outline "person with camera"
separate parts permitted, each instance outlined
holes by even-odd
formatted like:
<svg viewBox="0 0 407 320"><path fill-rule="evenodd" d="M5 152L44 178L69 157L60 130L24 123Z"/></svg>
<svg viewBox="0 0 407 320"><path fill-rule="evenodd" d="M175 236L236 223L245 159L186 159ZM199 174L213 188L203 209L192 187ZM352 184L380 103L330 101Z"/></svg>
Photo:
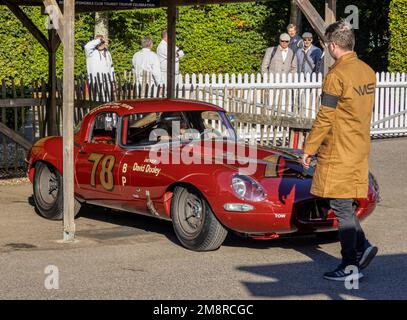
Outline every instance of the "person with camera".
<svg viewBox="0 0 407 320"><path fill-rule="evenodd" d="M168 38L168 34L167 30L163 30L161 36L162 34L162 40L157 48L157 54L159 58L160 62L160 68L163 82L166 84L167 80L167 58ZM179 74L180 68L180 61L184 56L185 55L183 51L183 50L178 47L176 47L176 55L175 76L177 80Z"/></svg>
<svg viewBox="0 0 407 320"><path fill-rule="evenodd" d="M112 57L108 49L108 42L106 38L102 35L97 35L94 40L88 42L85 46L86 59L87 67L87 71L90 81L91 79L94 81L99 77L101 82L106 75L107 81L109 78L109 74L112 80L114 76L114 69Z"/></svg>

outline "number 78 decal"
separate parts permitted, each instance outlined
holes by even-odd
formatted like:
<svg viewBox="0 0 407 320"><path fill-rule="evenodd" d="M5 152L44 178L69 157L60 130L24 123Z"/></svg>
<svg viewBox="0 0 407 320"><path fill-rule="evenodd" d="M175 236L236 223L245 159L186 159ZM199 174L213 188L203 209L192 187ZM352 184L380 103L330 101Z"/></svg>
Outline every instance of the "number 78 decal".
<svg viewBox="0 0 407 320"><path fill-rule="evenodd" d="M112 155L106 155L95 153L91 153L87 161L93 162L93 165L91 175L91 179L90 183L92 187L96 187L96 177L97 167L101 161L101 169L99 177L101 184L104 189L108 191L112 191L114 186L114 180L112 171L114 167L115 163L115 157Z"/></svg>

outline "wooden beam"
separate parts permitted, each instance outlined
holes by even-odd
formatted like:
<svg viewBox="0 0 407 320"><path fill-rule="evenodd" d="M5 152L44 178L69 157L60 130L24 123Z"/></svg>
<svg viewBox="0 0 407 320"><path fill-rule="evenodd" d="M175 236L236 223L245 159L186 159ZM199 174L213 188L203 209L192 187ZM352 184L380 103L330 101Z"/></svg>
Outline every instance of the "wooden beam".
<svg viewBox="0 0 407 320"><path fill-rule="evenodd" d="M43 105L45 101L43 99L25 98L14 98L10 99L0 99L0 108L20 107L34 106L38 106Z"/></svg>
<svg viewBox="0 0 407 320"><path fill-rule="evenodd" d="M159 7L167 7L171 5L182 6L200 5L213 4L234 3L251 2L255 2L252 0L159 0ZM76 4L76 12L91 12L109 10L107 11L118 10L133 9L137 9L137 7L131 5L127 6L123 5L118 6L112 5L106 5L104 6L95 4L91 5L83 4ZM36 6L40 6L43 0L14 0L14 2L19 5ZM259 0L262 2L271 1L269 0ZM97 3L97 1L93 1L93 3ZM114 0L110 2L115 2ZM4 0L0 0L0 2Z"/></svg>
<svg viewBox="0 0 407 320"><path fill-rule="evenodd" d="M75 0L64 0L64 14L63 18L65 19L63 32L64 56L63 63L64 67L63 78L63 192L64 232L63 230L64 241L73 241L75 234L74 209L74 158L73 154L74 150L74 134L73 130L74 124L74 39L75 17Z"/></svg>
<svg viewBox="0 0 407 320"><path fill-rule="evenodd" d="M30 149L32 144L31 142L30 142L20 135L13 130L8 127L4 124L0 122L0 132L15 142L20 145L26 150Z"/></svg>
<svg viewBox="0 0 407 320"><path fill-rule="evenodd" d="M328 25L336 21L337 2L337 0L325 0L325 21L327 25Z"/></svg>
<svg viewBox="0 0 407 320"><path fill-rule="evenodd" d="M325 0L325 22L327 26L335 22L336 20L336 13L337 1L335 0ZM334 61L334 60L329 53L327 48L326 47L326 52L324 56L324 75L328 74L329 68L329 67L333 65Z"/></svg>
<svg viewBox="0 0 407 320"><path fill-rule="evenodd" d="M325 31L327 26L325 22L316 10L309 0L296 0L297 5L303 13L315 31L321 39L325 41Z"/></svg>
<svg viewBox="0 0 407 320"><path fill-rule="evenodd" d="M170 5L167 10L167 31L168 35L167 56L167 98L173 98L175 93L175 73L176 51L175 53L176 47L176 17L177 9L175 5Z"/></svg>
<svg viewBox="0 0 407 320"><path fill-rule="evenodd" d="M56 28L56 30L62 42L64 42L64 29L65 31L64 24L64 17L56 1L57 0L43 0L43 3L45 7L45 12L49 14L51 19L53 19L53 23Z"/></svg>
<svg viewBox="0 0 407 320"><path fill-rule="evenodd" d="M30 19L19 6L15 4L5 0L3 0L6 4L7 6L29 31L45 49L48 53L50 49L48 40L45 36Z"/></svg>

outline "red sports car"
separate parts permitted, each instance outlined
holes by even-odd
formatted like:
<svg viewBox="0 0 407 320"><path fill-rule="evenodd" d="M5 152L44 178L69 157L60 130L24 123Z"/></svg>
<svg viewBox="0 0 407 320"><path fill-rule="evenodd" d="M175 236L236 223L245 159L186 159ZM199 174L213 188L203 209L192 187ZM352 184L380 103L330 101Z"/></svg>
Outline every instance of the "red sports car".
<svg viewBox="0 0 407 320"><path fill-rule="evenodd" d="M257 239L272 239L283 233L335 231L337 223L327 201L310 194L313 168L305 170L300 163L301 151L245 144L239 140L225 111L214 105L193 101L169 99L126 101L102 105L89 112L75 130L74 144L76 213L86 203L172 220L175 232L180 242L187 248L198 251L215 250L221 246L229 230ZM63 219L62 164L62 138L55 136L41 139L33 145L27 156L29 178L32 182L35 204L41 215L50 219ZM355 199L356 215L362 220L373 211L379 198L378 184L370 173L369 195L364 199Z"/></svg>

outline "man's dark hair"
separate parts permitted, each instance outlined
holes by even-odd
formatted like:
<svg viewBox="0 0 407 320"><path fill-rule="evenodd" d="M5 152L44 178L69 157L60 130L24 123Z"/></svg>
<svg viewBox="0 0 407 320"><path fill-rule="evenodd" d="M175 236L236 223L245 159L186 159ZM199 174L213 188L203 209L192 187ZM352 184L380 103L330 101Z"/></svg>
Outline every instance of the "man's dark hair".
<svg viewBox="0 0 407 320"><path fill-rule="evenodd" d="M326 37L328 42L333 42L341 48L345 50L353 51L355 44L355 37L354 32L350 23L344 20L340 20L328 26L325 32Z"/></svg>

